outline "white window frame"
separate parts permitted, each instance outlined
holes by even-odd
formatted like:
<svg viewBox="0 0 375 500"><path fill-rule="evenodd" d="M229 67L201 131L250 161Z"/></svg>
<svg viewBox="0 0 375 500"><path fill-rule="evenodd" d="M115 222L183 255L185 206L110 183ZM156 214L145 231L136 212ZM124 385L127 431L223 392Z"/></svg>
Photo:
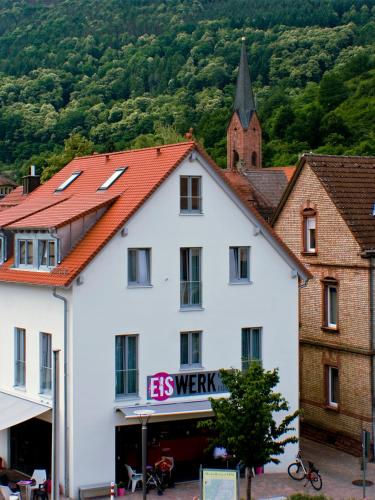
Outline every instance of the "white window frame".
<svg viewBox="0 0 375 500"><path fill-rule="evenodd" d="M339 394L339 371L337 367L329 366L328 367L328 395L327 393L328 399L328 405L334 408L338 408L339 403L338 399L337 401L333 401L333 386L332 382L333 382L332 376L332 372L334 369L337 373L337 390Z"/></svg>
<svg viewBox="0 0 375 500"><path fill-rule="evenodd" d="M38 238L37 242L38 258L38 267L41 268L51 269L57 266L57 240L53 239L42 238ZM43 256L40 252L40 248L42 243L46 243L46 253L45 257L46 257L47 264L42 264ZM50 245L53 244L54 248L54 262L51 263Z"/></svg>
<svg viewBox="0 0 375 500"><path fill-rule="evenodd" d="M193 309L195 308L202 309L202 252L200 247L182 247L180 250L180 309ZM199 260L199 272L198 281L192 280L193 274L193 251L197 251ZM186 281L182 280L182 276L184 267L183 252L188 250L188 266L186 270L189 278ZM199 301L197 303L193 303L193 299L198 290ZM188 302L183 302L183 298L187 293L188 298Z"/></svg>
<svg viewBox="0 0 375 500"><path fill-rule="evenodd" d="M242 371L246 371L252 362L256 361L257 362L262 363L262 349L263 335L263 331L262 327L245 327L241 329L241 367ZM253 339L255 330L259 333L259 357L254 357L253 346ZM244 354L244 335L248 336L247 345L248 343L248 352Z"/></svg>
<svg viewBox="0 0 375 500"><path fill-rule="evenodd" d="M40 332L40 393L50 395L52 390L52 335L48 333L44 332ZM45 358L43 349L45 345L44 339L46 339L47 351L47 363L45 363Z"/></svg>
<svg viewBox="0 0 375 500"><path fill-rule="evenodd" d="M120 167L115 170L111 175L98 189L98 191L101 191L109 189L115 182L119 177L121 177L128 167Z"/></svg>
<svg viewBox="0 0 375 500"><path fill-rule="evenodd" d="M16 240L17 267L22 268L34 268L35 262L35 250L34 239L27 236L23 237L17 237ZM21 245L23 242L25 245L25 263L21 262ZM30 254L30 246L31 248L32 263L28 263Z"/></svg>
<svg viewBox="0 0 375 500"><path fill-rule="evenodd" d="M6 239L4 236L0 235L0 264L4 263L6 259Z"/></svg>
<svg viewBox="0 0 375 500"><path fill-rule="evenodd" d="M312 215L310 216L305 216L304 219L305 240L305 244L306 246L305 251L309 253L315 253L316 251L316 215ZM311 234L312 229L314 232L314 239L315 243L313 247L312 245L312 241Z"/></svg>
<svg viewBox="0 0 375 500"><path fill-rule="evenodd" d="M185 176L180 176L180 214L202 214L202 176L187 176L183 175ZM197 178L198 182L199 193L197 197L193 197L198 199L198 208L193 208L193 202L192 204L193 199L192 190L192 180ZM183 179L187 179L187 196L182 196L182 183ZM182 200L185 198L187 202L187 208L182 208Z"/></svg>
<svg viewBox="0 0 375 500"><path fill-rule="evenodd" d="M183 369L199 367L202 367L202 331L188 331L186 332L180 332L180 368ZM187 336L188 342L187 346L188 352L187 351L188 357L188 362L183 364L182 359L182 342L183 336ZM199 362L193 362L193 336L198 335Z"/></svg>
<svg viewBox="0 0 375 500"><path fill-rule="evenodd" d="M128 287L151 287L151 248L128 248ZM135 271L136 277L135 281L130 280L131 274L130 266L131 264L131 253L135 253L135 263L136 267ZM146 256L145 257L147 269L147 278L142 280L141 266L142 268L142 255Z"/></svg>
<svg viewBox="0 0 375 500"><path fill-rule="evenodd" d="M44 271L48 271L54 268L59 262L59 240L56 238L52 238L50 234L41 232L37 233L19 233L15 235L15 263L17 268L24 269L30 269ZM26 249L25 258L26 262L25 264L20 262L20 249L21 241L32 242L32 264L27 263L29 246L26 243ZM39 250L39 241L47 241L47 257L48 265L42 265ZM50 266L49 255L49 244L54 242L55 248L55 264Z"/></svg>
<svg viewBox="0 0 375 500"><path fill-rule="evenodd" d="M229 249L229 282L233 284L234 283L250 283L250 246L230 246ZM241 252L245 252L246 257L247 271L247 277L240 277L241 272L240 268L241 260Z"/></svg>
<svg viewBox="0 0 375 500"><path fill-rule="evenodd" d="M60 185L55 189L55 192L59 192L63 191L73 183L82 173L82 171L75 171L77 172L73 172L68 179L67 179Z"/></svg>
<svg viewBox="0 0 375 500"><path fill-rule="evenodd" d="M115 398L120 399L138 396L139 392L139 353L138 355L139 346L138 335L132 334L126 334L122 335L115 335ZM129 338L135 338L135 362L136 368L128 369L128 344ZM122 346L123 352L123 358L122 362L124 366L123 370L117 369L117 341L118 337L125 344ZM136 380L135 381L135 392L128 391L129 386L129 382L127 378L129 371L135 371ZM123 380L122 383L124 387L124 392L117 392L117 377L118 373L122 373Z"/></svg>
<svg viewBox="0 0 375 500"><path fill-rule="evenodd" d="M337 284L331 284L325 283L325 306L326 310L325 312L327 327L335 329L337 328L338 312L338 289ZM336 307L335 314L336 318L336 322L333 322L331 316L331 290L335 290L336 297L336 301L335 303Z"/></svg>
<svg viewBox="0 0 375 500"><path fill-rule="evenodd" d="M24 389L26 385L26 330L22 328L16 327L14 330L14 387Z"/></svg>

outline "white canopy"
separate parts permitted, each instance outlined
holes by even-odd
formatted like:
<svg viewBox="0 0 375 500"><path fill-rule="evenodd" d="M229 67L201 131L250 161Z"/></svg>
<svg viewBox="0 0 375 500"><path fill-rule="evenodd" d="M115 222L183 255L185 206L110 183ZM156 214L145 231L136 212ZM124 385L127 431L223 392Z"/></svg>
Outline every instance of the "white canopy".
<svg viewBox="0 0 375 500"><path fill-rule="evenodd" d="M139 418L139 413L143 410L153 410L153 416L158 417L163 416L187 414L212 413L211 404L209 400L200 401L178 402L154 404L125 406L116 408L116 410L122 412L126 418Z"/></svg>
<svg viewBox="0 0 375 500"><path fill-rule="evenodd" d="M8 394L0 391L0 431L8 428L49 411L50 407L46 405L30 401L17 396Z"/></svg>

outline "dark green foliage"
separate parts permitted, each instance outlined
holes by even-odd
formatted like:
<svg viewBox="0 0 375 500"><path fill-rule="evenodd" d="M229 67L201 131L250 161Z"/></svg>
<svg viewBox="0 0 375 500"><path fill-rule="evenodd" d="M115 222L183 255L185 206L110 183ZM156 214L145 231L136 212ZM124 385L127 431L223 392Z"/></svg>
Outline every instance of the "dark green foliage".
<svg viewBox="0 0 375 500"><path fill-rule="evenodd" d="M329 152L361 150L370 151L374 148L375 28L375 0L283 0L76 0L0 0L0 170L12 170L19 176L32 161L42 167L47 156L63 151L64 142L72 134L79 134L94 143L96 151L119 150L137 144L151 144L160 142L155 126L172 127L175 135L181 136L192 126L196 136L222 167L226 164L225 138L227 121L231 113L241 37L246 36L252 78L265 138L265 159L268 165L295 162L302 149L328 148ZM349 132L343 131L343 122Z"/></svg>
<svg viewBox="0 0 375 500"><path fill-rule="evenodd" d="M215 418L204 422L203 425L210 427L217 433L216 444L225 448L247 467L251 468L261 466L270 462L279 463L278 456L282 454L287 443L297 443L297 438L290 433L295 430L291 424L298 414L298 410L288 416L289 405L280 393L273 391L279 380L278 370L265 371L259 363L253 363L245 373L239 370L220 370L221 378L230 393L229 398L210 399ZM278 412L282 412L282 419L276 423L275 417ZM250 493L246 496L250 498Z"/></svg>

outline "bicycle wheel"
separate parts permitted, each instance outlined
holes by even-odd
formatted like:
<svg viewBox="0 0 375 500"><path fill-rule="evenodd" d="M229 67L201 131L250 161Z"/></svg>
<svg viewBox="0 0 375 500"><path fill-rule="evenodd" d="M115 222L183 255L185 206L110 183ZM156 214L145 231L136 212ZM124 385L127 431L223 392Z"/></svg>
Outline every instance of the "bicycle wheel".
<svg viewBox="0 0 375 500"><path fill-rule="evenodd" d="M301 465L301 464L296 462L289 465L288 469L288 473L291 478L295 480L302 481L305 477L305 473Z"/></svg>
<svg viewBox="0 0 375 500"><path fill-rule="evenodd" d="M322 487L322 479L319 473L315 471L314 470L311 474L310 481L314 489L319 491Z"/></svg>

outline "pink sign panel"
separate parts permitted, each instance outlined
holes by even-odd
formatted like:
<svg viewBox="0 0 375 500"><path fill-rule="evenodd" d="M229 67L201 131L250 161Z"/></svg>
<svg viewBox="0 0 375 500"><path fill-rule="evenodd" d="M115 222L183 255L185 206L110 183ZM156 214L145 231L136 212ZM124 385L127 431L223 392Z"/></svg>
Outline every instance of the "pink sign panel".
<svg viewBox="0 0 375 500"><path fill-rule="evenodd" d="M174 389L174 378L169 374L165 372L159 372L148 378L148 398L153 399L157 401L163 401L169 398L173 395Z"/></svg>

